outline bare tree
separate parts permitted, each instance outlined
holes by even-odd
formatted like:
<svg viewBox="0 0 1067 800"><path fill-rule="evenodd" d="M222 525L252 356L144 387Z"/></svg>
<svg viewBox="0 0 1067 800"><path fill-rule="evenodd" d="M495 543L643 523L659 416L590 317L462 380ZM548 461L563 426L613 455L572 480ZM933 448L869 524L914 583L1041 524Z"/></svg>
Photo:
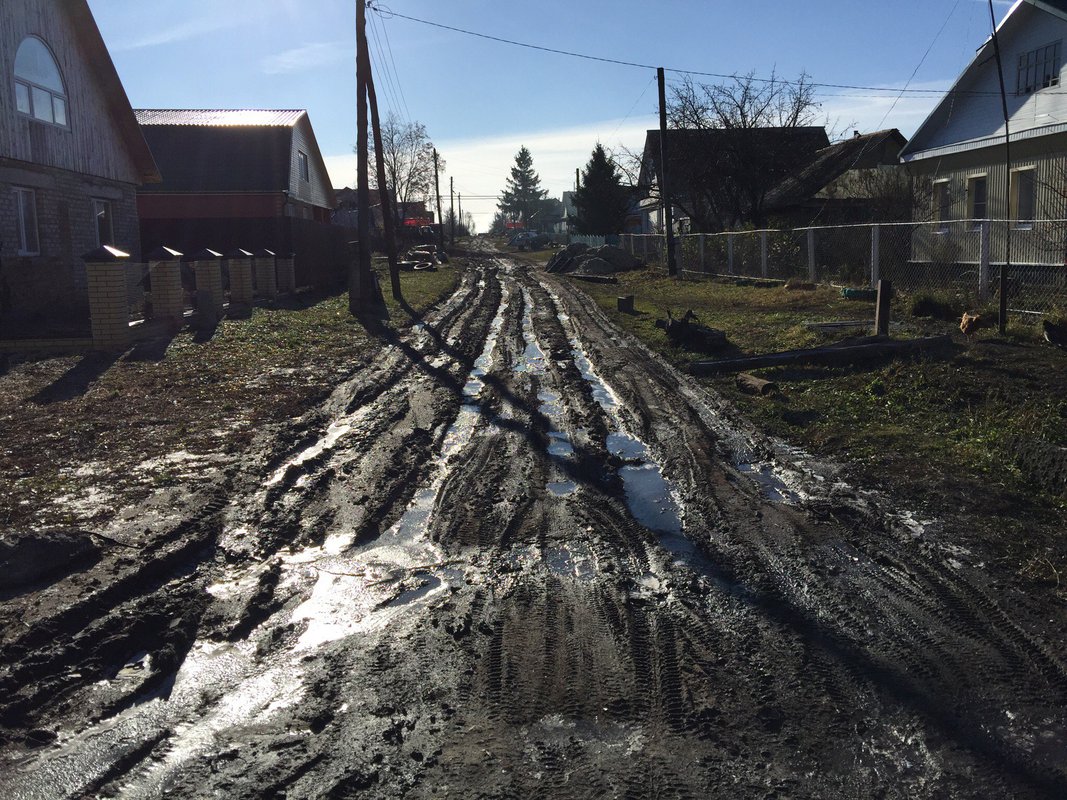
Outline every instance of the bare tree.
<svg viewBox="0 0 1067 800"><path fill-rule="evenodd" d="M394 112L390 112L381 124L382 145L388 189L392 191L396 199L398 216L402 222L406 214L407 204L426 200L431 197L434 184L434 172L433 145L423 124L418 122L403 122ZM383 189L377 185L377 181L372 178L374 188ZM442 159L441 168L445 167Z"/></svg>
<svg viewBox="0 0 1067 800"><path fill-rule="evenodd" d="M671 167L672 200L687 214L696 230L716 231L748 223L759 226L765 223L764 201L769 190L808 161L815 150L829 143L824 130L814 126L820 110L809 75L802 73L797 80L784 80L772 72L770 79L758 79L751 74L713 85L695 84L689 77L673 88L667 106Z"/></svg>

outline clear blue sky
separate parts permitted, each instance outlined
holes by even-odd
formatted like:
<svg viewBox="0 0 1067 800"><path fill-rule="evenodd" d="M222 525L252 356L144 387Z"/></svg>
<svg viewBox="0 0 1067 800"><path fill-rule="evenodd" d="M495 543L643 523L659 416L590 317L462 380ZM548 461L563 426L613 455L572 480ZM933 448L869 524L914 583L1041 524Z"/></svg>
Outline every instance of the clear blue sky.
<svg viewBox="0 0 1067 800"><path fill-rule="evenodd" d="M496 0L380 0L381 14L369 13L372 54L382 108L424 123L448 165L442 189L451 176L482 231L487 227L495 202L473 198L499 192L518 146L529 146L544 186L556 196L573 185L575 167L583 166L596 142L639 149L645 129L657 125L655 74L651 70L582 60L484 40L390 16L386 10L503 38L671 69L767 75L773 69L791 79L805 69L816 82L881 87L948 88L990 31L986 0L743 0L614 0L610 3L581 0L548 0L524 5ZM88 0L134 107L307 108L336 187L354 184L354 0ZM896 126L909 136L936 102L936 95L897 95L870 91L824 89L819 98L829 119L866 130ZM998 19L1008 10L1010 2L995 2Z"/></svg>

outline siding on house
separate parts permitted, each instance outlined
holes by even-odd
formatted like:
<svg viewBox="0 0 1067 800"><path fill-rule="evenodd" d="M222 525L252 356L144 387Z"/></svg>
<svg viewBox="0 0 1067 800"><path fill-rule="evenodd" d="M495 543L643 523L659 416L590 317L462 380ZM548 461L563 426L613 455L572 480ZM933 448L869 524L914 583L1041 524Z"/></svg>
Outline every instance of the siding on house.
<svg viewBox="0 0 1067 800"><path fill-rule="evenodd" d="M999 32L1012 141L1067 130L1067 69L1063 63L1067 55L1067 19L1023 1L1004 22ZM979 50L976 58L963 73L953 88L919 129L902 153L905 161L949 154L941 150L961 151L988 138L990 145L1003 140L1005 131L998 73L991 43L986 43ZM1056 42L1061 42L1060 82L1057 86L1022 95L1016 94L1019 55Z"/></svg>
<svg viewBox="0 0 1067 800"><path fill-rule="evenodd" d="M3 12L0 16L0 118L0 157L81 173L132 185L141 183L141 174L130 153L115 117L115 99L107 95L88 54L79 43L79 35L62 3L45 0L3 0ZM47 44L61 72L67 98L69 129L38 122L16 112L13 77L15 56L20 43L30 35L38 37Z"/></svg>
<svg viewBox="0 0 1067 800"><path fill-rule="evenodd" d="M332 188L329 176L319 154L319 149L308 117L305 113L293 128L291 156L290 196L303 201L311 205L323 208L331 208L335 203L331 198ZM304 181L300 174L299 151L308 155L308 163L309 181Z"/></svg>
<svg viewBox="0 0 1067 800"><path fill-rule="evenodd" d="M158 172L138 128L126 96L85 0L4 0L0 20L0 238L3 262L0 284L12 305L4 315L6 335L25 333L30 325L49 318L67 319L87 313L86 274L80 255L98 246L93 200L108 201L112 219L112 244L137 256L141 248L136 206L136 188L143 181L159 180ZM47 47L61 74L68 125L60 126L34 119L16 110L14 64L19 47L30 36L40 39ZM32 191L39 254L19 255L15 189Z"/></svg>

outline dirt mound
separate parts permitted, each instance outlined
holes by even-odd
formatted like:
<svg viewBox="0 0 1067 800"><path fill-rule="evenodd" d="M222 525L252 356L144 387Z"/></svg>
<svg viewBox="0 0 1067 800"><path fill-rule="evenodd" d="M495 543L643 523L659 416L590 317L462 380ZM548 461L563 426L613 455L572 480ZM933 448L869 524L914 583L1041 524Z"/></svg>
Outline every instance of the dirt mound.
<svg viewBox="0 0 1067 800"><path fill-rule="evenodd" d="M643 265L641 261L620 248L609 245L593 248L581 243L575 243L562 250L547 263L547 272L560 273L608 274L633 269Z"/></svg>

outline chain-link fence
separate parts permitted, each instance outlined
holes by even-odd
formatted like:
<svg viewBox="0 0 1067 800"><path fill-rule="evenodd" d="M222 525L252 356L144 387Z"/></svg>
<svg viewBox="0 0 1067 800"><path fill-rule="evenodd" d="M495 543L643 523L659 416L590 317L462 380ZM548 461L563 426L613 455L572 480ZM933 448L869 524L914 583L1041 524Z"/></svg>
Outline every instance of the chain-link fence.
<svg viewBox="0 0 1067 800"><path fill-rule="evenodd" d="M913 291L949 292L973 299L975 303L991 302L999 297L1000 272L1007 262L1008 307L1019 314L1041 314L1067 309L1067 221L962 220L947 222L858 225L686 235L676 238L677 265L685 277L725 275L784 280L795 279L852 286L872 286L881 278L892 280L897 288ZM665 237L661 235L622 236L621 247L649 264L665 266Z"/></svg>

